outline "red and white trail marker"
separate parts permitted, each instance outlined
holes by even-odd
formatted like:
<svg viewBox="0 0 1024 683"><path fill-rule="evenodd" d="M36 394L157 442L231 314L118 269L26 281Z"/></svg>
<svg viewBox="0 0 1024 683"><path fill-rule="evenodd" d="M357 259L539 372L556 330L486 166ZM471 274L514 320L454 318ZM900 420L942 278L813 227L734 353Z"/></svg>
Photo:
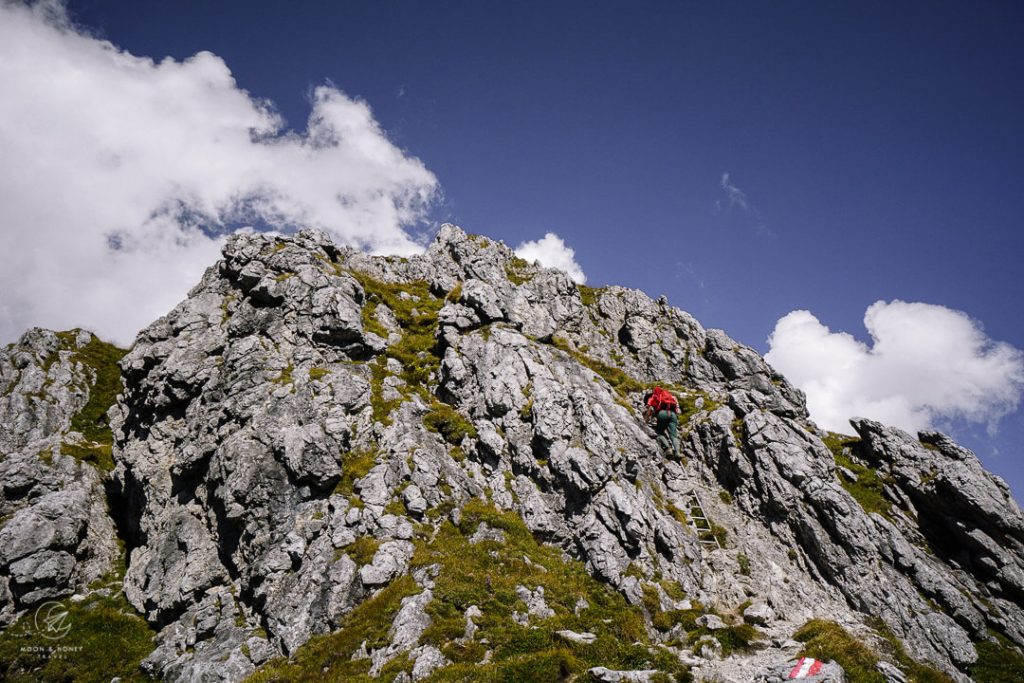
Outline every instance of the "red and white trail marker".
<svg viewBox="0 0 1024 683"><path fill-rule="evenodd" d="M811 658L800 658L795 666L791 671L788 677L790 679L801 679L818 674L821 670L823 665L821 661Z"/></svg>

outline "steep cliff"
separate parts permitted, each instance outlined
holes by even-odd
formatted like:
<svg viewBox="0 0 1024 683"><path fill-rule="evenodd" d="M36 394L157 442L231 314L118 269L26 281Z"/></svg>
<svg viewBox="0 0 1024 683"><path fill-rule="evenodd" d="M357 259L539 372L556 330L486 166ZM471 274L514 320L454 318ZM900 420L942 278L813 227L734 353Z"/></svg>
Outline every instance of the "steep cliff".
<svg viewBox="0 0 1024 683"><path fill-rule="evenodd" d="M564 273L525 263L502 244L444 225L426 254L408 259L375 257L335 246L317 230L293 238L237 234L184 302L143 331L123 359L116 403L106 376L114 351L90 363L101 343L89 335L32 331L0 357L1 418L13 429L2 437L3 527L0 531L0 620L9 625L45 599L90 595L103 575L121 580L115 523L128 548L123 595L158 634L141 670L164 680L299 680L322 675L339 680L552 680L588 675L592 680L780 680L798 653L839 661L822 680L993 680L1022 661L1016 648L1024 644L1024 519L1003 481L984 471L975 456L937 432L913 436L864 419L851 422L857 437L822 433L808 419L804 398L753 351L681 311L632 289L578 287ZM642 391L658 382L681 397L682 458L665 457L639 416Z"/></svg>

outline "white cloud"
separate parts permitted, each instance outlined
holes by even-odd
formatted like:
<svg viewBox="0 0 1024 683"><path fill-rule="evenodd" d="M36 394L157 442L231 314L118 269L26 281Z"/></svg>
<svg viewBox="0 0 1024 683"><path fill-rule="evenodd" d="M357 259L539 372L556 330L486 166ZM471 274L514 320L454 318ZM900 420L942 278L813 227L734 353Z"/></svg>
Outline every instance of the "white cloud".
<svg viewBox="0 0 1024 683"><path fill-rule="evenodd" d="M726 192L729 202L729 209L738 206L745 212L751 212L751 207L745 193L732 182L730 176L730 172L723 172L720 184L722 189Z"/></svg>
<svg viewBox="0 0 1024 683"><path fill-rule="evenodd" d="M810 415L822 428L849 433L849 417L869 417L914 432L954 418L986 424L991 432L1003 416L1017 409L1024 386L1024 352L1008 344L989 340L979 324L965 313L934 304L877 301L868 308L863 321L873 341L870 347L844 332L832 332L807 310L794 311L780 319L768 341L770 349L765 359L807 394Z"/></svg>
<svg viewBox="0 0 1024 683"><path fill-rule="evenodd" d="M586 283L586 277L580 265L576 262L574 250L565 244L564 240L553 232L548 232L542 239L523 242L515 249L515 253L522 258L530 262L538 261L542 266L562 270L577 284L582 284Z"/></svg>
<svg viewBox="0 0 1024 683"><path fill-rule="evenodd" d="M438 188L435 176L417 159L409 157L389 141L366 104L328 86L314 89L306 131L289 132L271 106L239 88L222 58L204 51L182 62L137 57L71 27L59 3L0 3L0 288L0 342L10 341L31 325L64 328L81 324L122 343L129 343L137 330L170 309L216 259L224 233L247 224L287 231L306 226L322 227L340 242L379 252L406 254L422 249L409 230L421 221Z"/></svg>

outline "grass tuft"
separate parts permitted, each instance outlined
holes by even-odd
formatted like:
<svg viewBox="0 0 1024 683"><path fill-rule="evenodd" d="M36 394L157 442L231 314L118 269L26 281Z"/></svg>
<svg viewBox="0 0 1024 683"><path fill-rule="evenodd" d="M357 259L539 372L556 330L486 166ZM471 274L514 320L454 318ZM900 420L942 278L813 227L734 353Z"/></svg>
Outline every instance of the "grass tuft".
<svg viewBox="0 0 1024 683"><path fill-rule="evenodd" d="M61 444L60 449L61 453L90 464L103 472L111 472L114 468L115 464L112 457L112 445L108 443L89 442L76 444L66 442Z"/></svg>
<svg viewBox="0 0 1024 683"><path fill-rule="evenodd" d="M885 683L886 679L876 668L878 658L872 650L851 635L837 623L819 619L814 619L806 623L794 633L794 639L806 644L798 656L809 657L825 661L834 660L842 666L850 683Z"/></svg>
<svg viewBox="0 0 1024 683"><path fill-rule="evenodd" d="M534 267L525 260L517 256L513 256L507 264L505 268L506 276L512 283L518 286L530 282L535 275Z"/></svg>
<svg viewBox="0 0 1024 683"><path fill-rule="evenodd" d="M69 599L59 601L60 610L68 613L64 623L70 626L68 633L57 641L42 636L35 624L35 613L30 611L0 634L0 680L21 683L63 683L67 681L109 681L117 677L125 683L152 680L140 670L140 662L154 650L153 638L157 634L142 617L137 615L120 590L125 568L124 548L112 573L94 585L84 601L74 602ZM105 586L111 593L105 596L95 590Z"/></svg>
<svg viewBox="0 0 1024 683"><path fill-rule="evenodd" d="M371 397L374 419L386 425L390 424L390 414L404 399L415 393L427 402L431 400L429 386L440 367L440 357L437 343L438 313L445 302L430 292L429 284L424 281L385 283L359 271L350 271L363 287L366 297L362 312L364 328L386 338L387 333L373 314L376 306L383 304L390 308L401 328L402 336L398 342L388 347L383 356L371 363ZM399 375L406 385L400 388L401 398L384 401L383 396L383 380L387 375L386 358L394 358L402 367Z"/></svg>
<svg viewBox="0 0 1024 683"><path fill-rule="evenodd" d="M367 450L353 451L344 454L342 458L342 476L336 485L333 493L346 497L352 496L354 492L354 485L357 480L366 476L376 463L379 452L376 448Z"/></svg>
<svg viewBox="0 0 1024 683"><path fill-rule="evenodd" d="M970 674L975 683L1001 683L1007 681L1024 681L1024 657L1005 637L997 636L995 641L983 641L974 644L978 654L978 661L971 667Z"/></svg>
<svg viewBox="0 0 1024 683"><path fill-rule="evenodd" d="M80 432L88 440L100 444L111 445L113 439L106 413L124 388L118 363L128 351L101 340L93 335L87 345L81 349L77 347L75 341L78 335L78 329L57 333L60 343L60 349L72 351L71 360L81 363L94 373L94 379L88 388L89 396L87 403L71 420L71 430ZM45 362L46 371L56 360L56 354Z"/></svg>
<svg viewBox="0 0 1024 683"><path fill-rule="evenodd" d="M847 448L856 446L861 440L830 432L822 440L833 454L836 465L841 466L853 472L856 478L852 481L841 474L837 475L841 484L866 512L876 512L890 519L892 518L892 503L884 496L884 486L889 480L876 470L853 460L847 452Z"/></svg>
<svg viewBox="0 0 1024 683"><path fill-rule="evenodd" d="M644 391L644 385L617 367L610 366L600 361L572 348L561 336L554 335L551 342L553 346L565 352L603 378L624 400L630 394Z"/></svg>
<svg viewBox="0 0 1024 683"><path fill-rule="evenodd" d="M315 636L295 652L290 660L286 658L275 658L247 679L247 683L299 683L316 680L364 682L393 679L396 671L386 678L374 679L367 676L372 662L368 659L351 660L352 656L364 641L368 650L380 649L388 644L388 632L404 598L419 593L420 589L410 575L399 578L356 607L345 618L339 630L327 635Z"/></svg>
<svg viewBox="0 0 1024 683"><path fill-rule="evenodd" d="M476 439L477 433L475 426L459 412L449 405L435 400L429 412L423 418L424 425L428 430L439 434L452 445L458 446L466 436Z"/></svg>

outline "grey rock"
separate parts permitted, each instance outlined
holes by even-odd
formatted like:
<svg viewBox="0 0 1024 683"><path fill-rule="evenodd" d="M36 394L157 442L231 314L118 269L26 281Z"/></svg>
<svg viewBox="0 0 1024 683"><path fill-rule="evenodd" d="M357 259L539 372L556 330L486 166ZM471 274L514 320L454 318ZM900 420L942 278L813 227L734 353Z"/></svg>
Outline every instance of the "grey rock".
<svg viewBox="0 0 1024 683"><path fill-rule="evenodd" d="M698 617L696 621L698 625L702 626L711 631L724 629L728 626L719 616L712 614L707 614Z"/></svg>
<svg viewBox="0 0 1024 683"><path fill-rule="evenodd" d="M587 671L593 679L605 683L650 683L655 675L659 674L659 670L612 670L605 667L593 667Z"/></svg>
<svg viewBox="0 0 1024 683"><path fill-rule="evenodd" d="M466 609L464 616L466 623L464 634L459 643L467 643L473 641L478 628L473 619L478 619L484 615L476 605L472 605Z"/></svg>
<svg viewBox="0 0 1024 683"><path fill-rule="evenodd" d="M709 660L716 660L721 658L723 650L720 642L715 638L711 636L705 636L698 640L694 645L694 649L702 659Z"/></svg>
<svg viewBox="0 0 1024 683"><path fill-rule="evenodd" d="M567 629L556 631L556 634L565 639L574 642L589 645L596 641L597 637L595 634L587 632L579 633Z"/></svg>
<svg viewBox="0 0 1024 683"><path fill-rule="evenodd" d="M472 544L476 544L485 541L489 541L499 543L504 543L506 539L505 534L503 530L490 527L486 522L481 522L474 533L468 541Z"/></svg>
<svg viewBox="0 0 1024 683"><path fill-rule="evenodd" d="M906 676L895 666L884 661L879 661L876 666L879 672L885 677L886 683L908 683Z"/></svg>
<svg viewBox="0 0 1024 683"><path fill-rule="evenodd" d="M97 378L95 370L85 359L86 348L99 341L84 329L60 334L38 328L27 331L18 342L0 350L0 418L5 426L0 432L0 627L10 623L38 602L79 593L112 570L118 552L113 523L109 515L102 473L91 464L62 453L62 443L91 447L80 434L70 431L73 419L87 404Z"/></svg>
<svg viewBox="0 0 1024 683"><path fill-rule="evenodd" d="M414 659L414 663L411 675L412 681L419 681L428 678L434 671L450 664L451 663L443 654L440 650L430 644L416 648L409 655Z"/></svg>
<svg viewBox="0 0 1024 683"><path fill-rule="evenodd" d="M362 583L368 587L384 585L399 575L405 573L413 552L413 545L408 541L389 541L382 544L375 554L371 563L359 569L359 576Z"/></svg>
<svg viewBox="0 0 1024 683"><path fill-rule="evenodd" d="M527 605L527 615L541 619L545 619L555 616L554 610L547 606L544 596L544 586L538 586L532 591L528 588L524 586L517 586L516 592L518 597Z"/></svg>
<svg viewBox="0 0 1024 683"><path fill-rule="evenodd" d="M415 541L465 519L461 506L476 496L519 514L532 532L640 606L655 591L660 610L685 609L698 602L731 610L750 598L744 619L763 626L766 642L751 652L722 660L719 641L705 637L686 658L709 680L751 681L797 654L790 635L807 619L825 615L870 640L864 620L879 617L915 657L935 664L962 683L976 655L972 644L993 628L1024 646L1024 519L1003 482L985 472L972 454L937 432L911 436L865 420L853 421L862 442L848 456L876 470L893 505L891 514L867 513L845 489L856 475L839 469L808 417L804 397L753 351L668 304L626 288L580 289L559 271L520 262L507 246L444 225L425 253L402 260L335 247L323 232L308 230L291 237L235 234L187 299L143 331L122 363L125 391L111 412L116 467L109 485L133 549L123 591L160 632L145 671L167 680L240 680L272 657L292 654L313 636L338 629L351 609L411 569ZM79 592L109 569L117 552L101 474L58 453L75 413L88 401L89 373L73 352L92 340L34 330L0 354L0 418L12 427L0 436L0 626L28 608L28 601ZM433 574L420 567L412 572L423 591L404 600L383 647L357 652L377 672L402 652L414 663L409 680L421 680L448 663L438 649L420 642L429 621ZM432 294L403 295L418 311L439 310L434 346L421 354L426 381L410 380L408 358L395 352L407 332L384 301L368 309L367 277L389 284L427 282ZM679 387L692 411L683 416L683 462L666 461L638 414L642 392L621 390L659 382ZM441 401L473 426L457 450L423 420ZM540 587L519 586L517 622L540 628L554 613ZM728 532L723 551L699 538L689 522L701 515ZM369 563L359 567L346 548L370 537L380 544ZM473 543L509 543L504 531L480 523L470 534ZM655 671L616 672L593 669L598 680L648 680ZM478 639L479 610L468 608L463 642ZM726 625L709 613L700 619L710 631ZM626 386L610 367L637 381ZM671 599L670 583L687 597ZM741 572L738 552L752 560Z"/></svg>
<svg viewBox="0 0 1024 683"><path fill-rule="evenodd" d="M752 624L765 625L774 620L774 611L766 603L760 602L751 605L744 610L742 615L745 621Z"/></svg>
<svg viewBox="0 0 1024 683"><path fill-rule="evenodd" d="M847 678L842 667L833 660L823 664L818 674L808 675L798 680L814 683L846 683ZM799 660L794 660L778 665L769 671L760 673L753 680L757 683L780 683L790 679L790 674L798 664Z"/></svg>
<svg viewBox="0 0 1024 683"><path fill-rule="evenodd" d="M423 592L403 599L399 610L395 617L389 632L390 644L386 647L370 654L371 664L370 675L375 676L380 672L381 668L399 654L413 649L431 621L425 610L433 598L431 590L426 588ZM421 668L426 669L436 659L429 653L427 663Z"/></svg>

